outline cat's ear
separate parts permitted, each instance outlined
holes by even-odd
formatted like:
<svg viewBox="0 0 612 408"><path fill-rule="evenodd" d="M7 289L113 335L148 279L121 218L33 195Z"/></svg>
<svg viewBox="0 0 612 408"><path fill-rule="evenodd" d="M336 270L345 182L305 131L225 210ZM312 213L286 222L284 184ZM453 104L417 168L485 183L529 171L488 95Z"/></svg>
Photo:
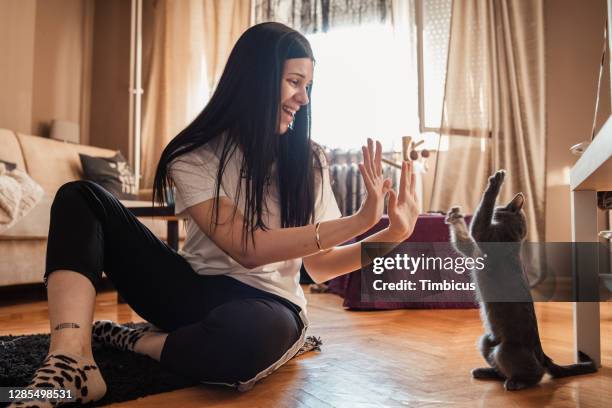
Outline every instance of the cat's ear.
<svg viewBox="0 0 612 408"><path fill-rule="evenodd" d="M526 199L522 193L519 193L515 195L515 196L510 202L507 206L508 209L515 212L519 212L522 208Z"/></svg>

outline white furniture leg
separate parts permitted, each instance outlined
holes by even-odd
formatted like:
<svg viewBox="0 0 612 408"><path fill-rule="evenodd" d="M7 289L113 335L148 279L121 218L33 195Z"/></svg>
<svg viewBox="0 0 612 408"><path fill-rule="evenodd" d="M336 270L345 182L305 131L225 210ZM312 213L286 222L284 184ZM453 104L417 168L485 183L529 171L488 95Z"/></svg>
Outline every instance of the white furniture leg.
<svg viewBox="0 0 612 408"><path fill-rule="evenodd" d="M577 361L579 351L586 353L595 361L598 367L601 365L600 324L600 307L599 302L583 302L574 302L574 333L575 355ZM597 191L572 191L572 242L598 242L597 229ZM581 285L592 286L594 282L597 289L599 279L597 265L593 266L593 259L587 259L583 256L574 261Z"/></svg>

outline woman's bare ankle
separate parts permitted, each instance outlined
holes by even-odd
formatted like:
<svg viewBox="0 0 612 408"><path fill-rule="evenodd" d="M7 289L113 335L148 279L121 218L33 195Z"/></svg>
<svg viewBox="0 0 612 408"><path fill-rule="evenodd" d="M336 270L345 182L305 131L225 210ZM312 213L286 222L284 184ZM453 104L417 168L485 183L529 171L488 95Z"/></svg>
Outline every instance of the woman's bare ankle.
<svg viewBox="0 0 612 408"><path fill-rule="evenodd" d="M57 340L52 337L49 348L48 354L52 354L58 352L64 352L79 356L84 358L93 360L93 354L91 344L84 344L78 339L67 339Z"/></svg>
<svg viewBox="0 0 612 408"><path fill-rule="evenodd" d="M57 346L59 347L49 348L48 355L56 354L61 353L67 353L78 357L87 360L94 360L93 353L91 347L88 349L81 347L71 347Z"/></svg>

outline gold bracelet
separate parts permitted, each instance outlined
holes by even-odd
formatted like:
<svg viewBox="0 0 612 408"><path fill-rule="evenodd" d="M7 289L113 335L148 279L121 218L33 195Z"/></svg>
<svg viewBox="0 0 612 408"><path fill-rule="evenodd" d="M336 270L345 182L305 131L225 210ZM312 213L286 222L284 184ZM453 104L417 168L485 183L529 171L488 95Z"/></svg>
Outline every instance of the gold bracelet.
<svg viewBox="0 0 612 408"><path fill-rule="evenodd" d="M317 248L320 250L322 249L321 247L319 231L320 225L322 223L318 222L315 226L315 236Z"/></svg>

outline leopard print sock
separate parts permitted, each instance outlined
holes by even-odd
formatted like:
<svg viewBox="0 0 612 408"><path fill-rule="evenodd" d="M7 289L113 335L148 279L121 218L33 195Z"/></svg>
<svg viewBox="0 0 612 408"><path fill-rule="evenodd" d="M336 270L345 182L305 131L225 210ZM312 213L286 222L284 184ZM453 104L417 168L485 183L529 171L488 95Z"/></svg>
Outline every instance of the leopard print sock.
<svg viewBox="0 0 612 408"><path fill-rule="evenodd" d="M101 321L97 321L93 324L92 331L92 335L93 339L109 346L123 350L134 351L134 347L136 343L145 333L155 331L154 326L150 325L135 329L114 322L109 320L105 320Z"/></svg>
<svg viewBox="0 0 612 408"><path fill-rule="evenodd" d="M8 406L21 408L36 407L45 408L58 406L73 402L80 405L99 400L106 394L107 388L95 361L68 353L58 351L49 354L34 374L32 381L25 387L29 389L45 389L70 390L72 401L48 400L18 401Z"/></svg>

